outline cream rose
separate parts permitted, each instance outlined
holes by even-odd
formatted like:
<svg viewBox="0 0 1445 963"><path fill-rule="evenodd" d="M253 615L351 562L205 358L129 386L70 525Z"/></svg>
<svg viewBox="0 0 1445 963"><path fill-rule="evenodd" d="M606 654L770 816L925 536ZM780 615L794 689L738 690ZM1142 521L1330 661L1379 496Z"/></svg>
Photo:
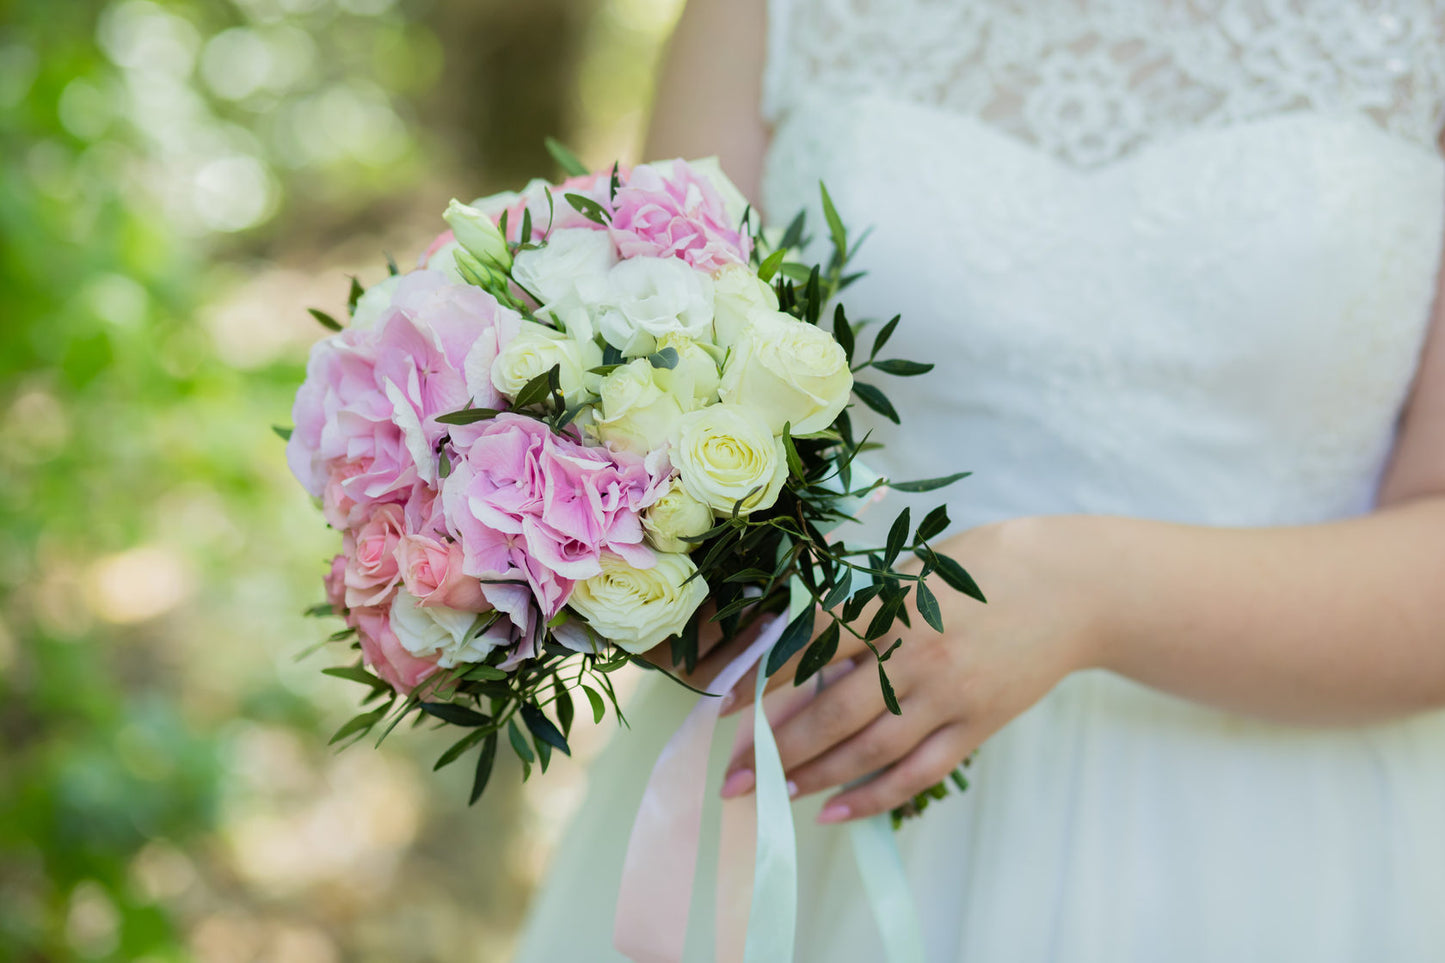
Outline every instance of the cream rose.
<svg viewBox="0 0 1445 963"><path fill-rule="evenodd" d="M558 364L561 389L568 403L577 403L586 393L585 383L588 370L601 364L602 356L601 349L593 343L570 338L562 333L535 322L522 321L518 332L501 350L492 365L490 379L496 390L512 398L528 382Z"/></svg>
<svg viewBox="0 0 1445 963"><path fill-rule="evenodd" d="M547 306L577 300L579 284L586 285L588 280L603 278L618 259L611 237L605 232L585 228L555 229L542 247L519 251L514 260L512 275L516 282Z"/></svg>
<svg viewBox="0 0 1445 963"><path fill-rule="evenodd" d="M608 272L606 293L597 313L598 329L605 340L628 356L648 355L655 350L657 337L676 331L692 338L705 337L713 316L713 287L711 278L676 258L635 257L619 263Z"/></svg>
<svg viewBox="0 0 1445 963"><path fill-rule="evenodd" d="M603 378L598 389L601 401L601 411L593 423L593 429L601 440L619 448L643 454L661 448L675 436L684 412L676 396L658 386L656 377L662 369L654 369L647 359L636 359L611 372Z"/></svg>
<svg viewBox="0 0 1445 963"><path fill-rule="evenodd" d="M632 654L640 654L682 631L689 619L708 596L708 586L701 577L687 580L698 570L687 555L658 552L653 568L637 569L615 554L603 551L600 559L601 573L576 584L568 601L570 607L587 619L594 632Z"/></svg>
<svg viewBox="0 0 1445 963"><path fill-rule="evenodd" d="M644 512L642 522L650 544L659 551L677 553L691 552L699 543L684 540L702 534L712 527L715 515L709 506L691 496L679 482L673 481L671 488Z"/></svg>
<svg viewBox="0 0 1445 963"><path fill-rule="evenodd" d="M748 265L731 265L722 269L714 279L714 329L715 343L722 347L732 346L750 325L754 317L776 314L779 306L776 294L771 286L761 281Z"/></svg>
<svg viewBox="0 0 1445 963"><path fill-rule="evenodd" d="M438 665L445 668L484 660L496 643L485 634L474 638L472 630L478 619L477 613L438 606L422 606L414 596L404 590L398 590L392 605L389 622L392 631L406 651L419 658L429 659L435 656Z"/></svg>
<svg viewBox="0 0 1445 963"><path fill-rule="evenodd" d="M696 410L682 419L678 440L670 454L683 486L690 495L722 514L730 514L738 500L744 500L739 510L743 514L772 507L788 472L782 440L773 434L763 416L752 408L723 403Z"/></svg>
<svg viewBox="0 0 1445 963"><path fill-rule="evenodd" d="M825 430L845 407L852 389L853 379L844 350L826 331L781 313L757 317L733 347L725 366L719 392L723 401L759 411L773 431L779 431L789 422L793 436Z"/></svg>
<svg viewBox="0 0 1445 963"><path fill-rule="evenodd" d="M659 387L675 396L685 411L717 402L720 383L720 375L717 360L699 343L679 333L669 333L657 339L657 349L661 351L671 347L678 355L677 364L672 368L657 368L654 373L654 378Z"/></svg>

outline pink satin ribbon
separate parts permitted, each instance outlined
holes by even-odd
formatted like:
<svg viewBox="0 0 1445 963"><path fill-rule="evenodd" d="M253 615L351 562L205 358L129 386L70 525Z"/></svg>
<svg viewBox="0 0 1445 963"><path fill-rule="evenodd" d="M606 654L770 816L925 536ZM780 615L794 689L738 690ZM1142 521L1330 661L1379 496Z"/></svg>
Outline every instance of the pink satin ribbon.
<svg viewBox="0 0 1445 963"><path fill-rule="evenodd" d="M632 829L623 868L614 929L614 946L635 963L682 963L700 841L709 752L720 711L722 699L702 697L663 749L653 769ZM779 638L787 623L787 618L773 618L743 654L727 665L708 689L717 695L726 694L754 666ZM736 868L728 870L729 880L737 876ZM748 902L741 903L744 921Z"/></svg>

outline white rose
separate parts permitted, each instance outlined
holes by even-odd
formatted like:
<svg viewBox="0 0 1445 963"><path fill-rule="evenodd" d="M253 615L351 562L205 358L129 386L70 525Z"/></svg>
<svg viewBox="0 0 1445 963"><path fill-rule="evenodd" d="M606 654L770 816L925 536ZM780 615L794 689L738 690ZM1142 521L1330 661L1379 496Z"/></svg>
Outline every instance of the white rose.
<svg viewBox="0 0 1445 963"><path fill-rule="evenodd" d="M687 555L658 552L653 568L637 570L616 554L603 552L600 559L601 573L576 584L568 602L570 607L585 618L597 634L633 654L645 652L669 637L680 633L708 595L708 586L703 578L688 579L697 569Z"/></svg>
<svg viewBox="0 0 1445 963"><path fill-rule="evenodd" d="M443 216L453 231L456 241L465 249L484 263L493 263L506 271L511 265L511 257L506 240L495 223L481 210L452 199Z"/></svg>
<svg viewBox="0 0 1445 963"><path fill-rule="evenodd" d="M657 337L672 332L679 332L691 338L705 338L713 316L713 290L711 278L675 258L637 257L620 262L609 271L607 292L598 317L598 328L604 339L629 357L650 354L655 350Z"/></svg>
<svg viewBox="0 0 1445 963"><path fill-rule="evenodd" d="M617 261L615 248L608 232L581 228L555 230L542 247L517 252L512 270L514 280L544 304L549 305L577 298L579 280L603 277Z"/></svg>
<svg viewBox="0 0 1445 963"><path fill-rule="evenodd" d="M367 289L357 303L351 318L350 328L365 330L377 327L385 315L392 301L395 289L402 279L402 275L393 275Z"/></svg>
<svg viewBox="0 0 1445 963"><path fill-rule="evenodd" d="M690 553L698 544L683 539L703 534L714 525L714 513L709 506L689 495L679 482L674 481L669 490L644 512L642 522L650 543L657 551Z"/></svg>
<svg viewBox="0 0 1445 963"><path fill-rule="evenodd" d="M721 270L715 278L714 319L715 343L723 347L730 347L751 324L753 317L777 313L779 305L776 294L772 287L760 280L751 267L744 265L729 265Z"/></svg>
<svg viewBox="0 0 1445 963"><path fill-rule="evenodd" d="M555 365L560 365L559 378L563 394L569 405L578 402L586 392L585 383L588 370L601 364L602 356L601 349L593 343L576 340L536 322L522 321L518 332L499 353L491 367L490 379L495 389L511 399L531 380L543 374Z"/></svg>
<svg viewBox="0 0 1445 963"><path fill-rule="evenodd" d="M763 415L772 431L780 431L785 423L790 423L793 436L827 429L846 405L854 382L844 350L827 331L782 313L757 317L733 347L724 369L719 393L723 401L753 409Z"/></svg>
<svg viewBox="0 0 1445 963"><path fill-rule="evenodd" d="M410 653L419 658L437 657L437 663L445 669L461 664L483 661L496 643L487 632L475 637L472 631L478 617L477 613L438 606L421 606L417 599L404 590L397 590L390 613L389 624L401 645Z"/></svg>
<svg viewBox="0 0 1445 963"><path fill-rule="evenodd" d="M688 493L721 514L730 514L738 500L745 499L739 510L742 515L768 508L775 503L788 471L782 440L774 434L761 414L752 408L723 403L694 411L682 418L678 441L670 452L671 460L678 470L680 481Z"/></svg>
<svg viewBox="0 0 1445 963"><path fill-rule="evenodd" d="M671 348L679 354L677 364L672 369L660 368L655 370L654 378L659 387L676 397L685 411L717 402L720 383L720 375L717 360L699 343L675 331L657 339L657 351Z"/></svg>
<svg viewBox="0 0 1445 963"><path fill-rule="evenodd" d="M601 410L592 428L600 439L622 449L644 454L661 448L675 436L685 410L675 396L659 387L656 378L661 369L654 369L647 359L636 359L611 372L602 379L598 389Z"/></svg>

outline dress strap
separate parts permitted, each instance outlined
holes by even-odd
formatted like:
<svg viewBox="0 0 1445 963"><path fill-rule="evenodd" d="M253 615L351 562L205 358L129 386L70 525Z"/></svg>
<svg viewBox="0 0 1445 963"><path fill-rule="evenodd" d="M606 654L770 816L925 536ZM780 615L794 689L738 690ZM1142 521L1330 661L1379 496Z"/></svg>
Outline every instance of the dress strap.
<svg viewBox="0 0 1445 963"><path fill-rule="evenodd" d="M790 64L788 34L791 24L792 0L765 0L767 14L766 21L766 44L760 109L763 119L770 124L775 124L785 111L791 98L789 93L790 79L795 67Z"/></svg>

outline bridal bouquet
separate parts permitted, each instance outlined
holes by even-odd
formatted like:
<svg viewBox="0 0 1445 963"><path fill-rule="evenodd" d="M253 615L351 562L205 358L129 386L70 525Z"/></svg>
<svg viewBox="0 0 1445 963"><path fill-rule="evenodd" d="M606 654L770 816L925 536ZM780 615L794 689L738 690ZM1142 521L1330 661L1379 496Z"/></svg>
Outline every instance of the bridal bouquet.
<svg viewBox="0 0 1445 963"><path fill-rule="evenodd" d="M855 433L847 408L853 400L897 421L884 392L858 375L921 376L932 365L880 357L899 319L875 328L866 351L840 304L824 329L824 308L850 283L848 235L824 190L822 200L833 248L828 263L809 267L789 259L803 244L802 216L781 236L762 233L743 198L712 161L673 161L590 173L555 143L552 151L570 177L447 208L447 225L412 269L365 289L353 280L346 326L320 311L311 312L334 332L313 348L286 436L288 464L343 540L325 580L328 602L311 610L346 622L332 638L360 649L360 662L323 671L368 687L363 710L335 734L340 742L426 716L465 731L436 767L477 749L472 800L485 789L500 743L516 752L527 774L563 751L581 698L599 722L609 707L622 719L610 675L664 642L674 664L696 665L700 634L732 638L762 617L795 611L765 660L771 674L802 652L793 677L800 684L829 663L844 631L868 640L887 705L898 712L885 670L890 628L913 608L935 630L942 627L930 575L974 596L979 591L962 567L928 544L949 524L941 506L913 525L906 509L896 516L884 545L855 548L826 535L882 486L924 492L963 476L903 482L872 478L854 460L874 442ZM922 560L916 573L894 568L906 550Z"/></svg>

